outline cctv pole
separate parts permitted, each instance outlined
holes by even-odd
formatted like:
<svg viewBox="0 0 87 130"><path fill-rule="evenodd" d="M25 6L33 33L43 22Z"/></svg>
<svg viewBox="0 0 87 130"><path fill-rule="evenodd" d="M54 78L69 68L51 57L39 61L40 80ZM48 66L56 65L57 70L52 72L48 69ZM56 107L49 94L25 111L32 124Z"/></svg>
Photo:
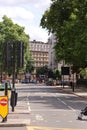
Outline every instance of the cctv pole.
<svg viewBox="0 0 87 130"><path fill-rule="evenodd" d="M63 74L63 82L62 83L64 89L64 72ZM64 59L63 61L63 68L64 66Z"/></svg>

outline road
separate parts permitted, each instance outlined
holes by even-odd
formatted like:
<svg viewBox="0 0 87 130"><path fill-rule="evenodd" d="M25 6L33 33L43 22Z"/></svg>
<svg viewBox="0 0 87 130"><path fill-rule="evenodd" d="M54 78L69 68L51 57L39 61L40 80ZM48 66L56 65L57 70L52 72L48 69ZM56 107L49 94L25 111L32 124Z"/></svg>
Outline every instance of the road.
<svg viewBox="0 0 87 130"><path fill-rule="evenodd" d="M54 86L44 86L34 85L36 84L31 85L25 84L27 85L21 85L21 86L17 88L18 93L21 93L22 97L21 99L27 101L24 99L27 99L28 110L31 110L31 114L29 115L30 121L30 125L25 127L19 128L22 130L86 130L87 128L87 117L83 117L83 120L81 121L77 119L79 113L81 109L82 109L85 107L86 101L75 95L63 92L61 89ZM9 129L10 130L12 128L6 128L8 129L2 128L0 128L0 130L5 130ZM14 130L16 129L17 130L16 127Z"/></svg>
<svg viewBox="0 0 87 130"><path fill-rule="evenodd" d="M83 120L84 121L81 121L77 120L78 115L80 110L84 108L86 103L86 101L85 101L79 97L78 97L75 95L67 93L65 93L61 90L60 89L53 86L40 86L36 85L30 86L26 85L26 88L22 88L21 91L25 92L28 98L29 108L30 109L31 109L30 119L31 121L30 125L32 126L41 127L59 128L70 128L83 129L87 128L87 119L85 116Z"/></svg>

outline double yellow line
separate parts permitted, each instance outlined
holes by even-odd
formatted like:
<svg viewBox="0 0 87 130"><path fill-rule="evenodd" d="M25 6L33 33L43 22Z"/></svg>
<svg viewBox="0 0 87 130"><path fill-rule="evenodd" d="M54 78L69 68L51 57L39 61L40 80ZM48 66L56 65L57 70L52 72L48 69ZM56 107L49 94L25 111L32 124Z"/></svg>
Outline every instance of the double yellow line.
<svg viewBox="0 0 87 130"><path fill-rule="evenodd" d="M27 130L37 130L35 129L40 130L55 130L53 129L58 130L87 130L85 129L80 129L68 128L55 128L47 127L43 127L31 126L27 126Z"/></svg>

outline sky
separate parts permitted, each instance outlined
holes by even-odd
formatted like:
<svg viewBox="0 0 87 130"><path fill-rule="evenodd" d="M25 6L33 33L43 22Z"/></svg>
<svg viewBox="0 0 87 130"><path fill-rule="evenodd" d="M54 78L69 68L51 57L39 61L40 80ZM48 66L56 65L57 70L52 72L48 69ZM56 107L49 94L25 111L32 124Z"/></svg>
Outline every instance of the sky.
<svg viewBox="0 0 87 130"><path fill-rule="evenodd" d="M40 25L40 21L42 17L42 16L46 10L50 7L51 0L0 0L0 21L2 21L2 17L5 15L9 18L11 18L14 23L16 23L21 26L25 27L25 33L29 35L30 37L30 41L35 40L43 42L47 42L49 37L48 32L46 29L42 29L42 27Z"/></svg>

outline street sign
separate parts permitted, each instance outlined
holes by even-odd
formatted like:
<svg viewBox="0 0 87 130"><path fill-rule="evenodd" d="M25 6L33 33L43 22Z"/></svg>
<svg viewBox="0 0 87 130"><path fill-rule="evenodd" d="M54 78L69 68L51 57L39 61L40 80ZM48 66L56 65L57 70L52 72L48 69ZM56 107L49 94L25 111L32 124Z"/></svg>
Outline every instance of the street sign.
<svg viewBox="0 0 87 130"><path fill-rule="evenodd" d="M0 96L0 116L1 114L2 118L5 118L7 116L8 112L8 97L6 96Z"/></svg>
<svg viewBox="0 0 87 130"><path fill-rule="evenodd" d="M62 75L69 75L70 73L70 68L68 67L63 67L62 65L61 70Z"/></svg>

